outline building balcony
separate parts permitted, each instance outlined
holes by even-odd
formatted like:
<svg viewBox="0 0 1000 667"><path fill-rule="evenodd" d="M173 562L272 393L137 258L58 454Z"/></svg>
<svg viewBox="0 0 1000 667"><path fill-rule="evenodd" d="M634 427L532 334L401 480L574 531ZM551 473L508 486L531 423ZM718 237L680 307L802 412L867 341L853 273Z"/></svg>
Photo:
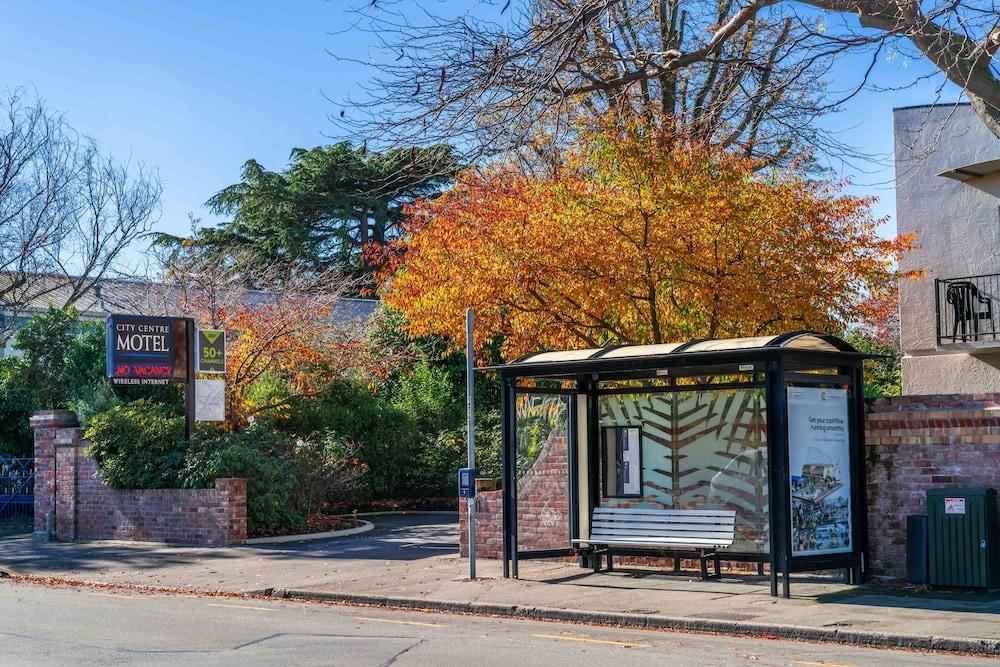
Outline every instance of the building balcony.
<svg viewBox="0 0 1000 667"><path fill-rule="evenodd" d="M1000 273L935 280L935 296L937 323L937 346L948 349L965 349L1000 348L1000 322Z"/></svg>

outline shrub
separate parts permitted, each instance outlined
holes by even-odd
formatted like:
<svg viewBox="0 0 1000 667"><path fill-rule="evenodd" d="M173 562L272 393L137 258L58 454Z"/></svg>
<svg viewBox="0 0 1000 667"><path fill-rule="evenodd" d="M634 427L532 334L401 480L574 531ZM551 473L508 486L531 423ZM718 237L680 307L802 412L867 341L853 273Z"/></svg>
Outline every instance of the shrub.
<svg viewBox="0 0 1000 667"><path fill-rule="evenodd" d="M446 368L423 361L415 365L408 374L401 376L392 392L391 404L412 418L417 428L421 433L432 437L463 422L465 415L465 404L463 378L453 377Z"/></svg>
<svg viewBox="0 0 1000 667"><path fill-rule="evenodd" d="M406 414L374 395L365 385L353 380L343 380L336 383L322 396L294 401L283 414L271 417L268 421L273 427L304 438L309 438L318 433L326 433L354 443L358 460L367 466L366 487L371 494L382 497L390 497L406 493L405 479L407 468L412 465L417 452L418 434L412 419Z"/></svg>
<svg viewBox="0 0 1000 667"><path fill-rule="evenodd" d="M0 454L12 456L31 456L33 449L33 437L29 420L34 410L34 402L30 389L20 381L17 371L18 359L14 358L0 359Z"/></svg>
<svg viewBox="0 0 1000 667"><path fill-rule="evenodd" d="M186 488L209 488L216 478L234 477L247 479L247 498L248 532L253 536L286 529L296 529L304 525L306 515L295 504L298 482L298 466L288 455L294 447L287 435L259 426L253 426L243 431L196 438L188 452L181 475Z"/></svg>
<svg viewBox="0 0 1000 667"><path fill-rule="evenodd" d="M347 439L331 431L318 434L315 438L295 440L292 456L298 468L297 505L308 512L323 508L328 503L351 498L357 493L368 468L356 455L360 448L358 443Z"/></svg>
<svg viewBox="0 0 1000 667"><path fill-rule="evenodd" d="M118 397L109 384L96 384L90 391L70 401L68 407L75 412L81 425L88 426L93 418L118 406L123 405L123 401Z"/></svg>
<svg viewBox="0 0 1000 667"><path fill-rule="evenodd" d="M419 457L420 464L414 467L412 483L417 490L430 495L454 495L457 491L457 470L467 464L467 429L464 427L441 432L436 439L423 448ZM500 478L502 473L502 438L500 412L496 409L477 413L475 437L477 476L484 477Z"/></svg>
<svg viewBox="0 0 1000 667"><path fill-rule="evenodd" d="M84 433L91 442L89 453L97 460L101 476L110 487L126 489L151 488L175 488L179 486L186 448L184 437L185 425L184 417L169 410L166 406L143 399L124 405L118 405L107 411L93 416Z"/></svg>

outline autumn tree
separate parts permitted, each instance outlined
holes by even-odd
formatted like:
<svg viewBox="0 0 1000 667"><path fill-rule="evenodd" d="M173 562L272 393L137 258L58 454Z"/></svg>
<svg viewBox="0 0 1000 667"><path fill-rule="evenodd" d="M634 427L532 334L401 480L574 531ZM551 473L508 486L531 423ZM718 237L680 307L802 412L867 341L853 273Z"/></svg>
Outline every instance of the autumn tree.
<svg viewBox="0 0 1000 667"><path fill-rule="evenodd" d="M201 328L225 329L227 350L226 387L226 410L228 426L241 426L255 414L282 409L295 399L321 394L343 376L376 371L392 359L376 357L363 343L367 324L365 315L354 311L350 297L358 282L334 268L318 270L297 263L273 263L269 265L246 250L219 255L188 239L160 236L152 248L162 266L160 279L144 283L146 290L134 290L135 303L121 304L133 312L193 317ZM247 267L253 267L252 288L248 287Z"/></svg>
<svg viewBox="0 0 1000 667"><path fill-rule="evenodd" d="M543 177L527 176L514 168L500 166L464 173L454 188L438 199L413 205L407 236L397 242L403 252L384 276L383 300L407 316L411 335L446 334L459 343L464 339L462 312L474 306L482 340L501 335L506 358L537 349L678 341L702 337L733 337L807 328L835 331L856 320L879 317L871 299L892 286L896 258L910 246L910 239L885 240L877 234L868 199L845 195L834 185L807 180L794 170L761 171L759 162L702 141L677 142L675 129L635 122L582 133L555 174Z"/></svg>

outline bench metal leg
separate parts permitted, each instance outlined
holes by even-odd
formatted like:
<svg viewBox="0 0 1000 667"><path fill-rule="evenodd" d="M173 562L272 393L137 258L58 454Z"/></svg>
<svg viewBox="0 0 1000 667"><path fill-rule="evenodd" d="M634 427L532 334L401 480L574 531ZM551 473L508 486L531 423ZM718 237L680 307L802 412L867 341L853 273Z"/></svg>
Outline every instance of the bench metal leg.
<svg viewBox="0 0 1000 667"><path fill-rule="evenodd" d="M701 574L701 579L704 580L708 579L707 562L707 557L703 554L699 557Z"/></svg>
<svg viewBox="0 0 1000 667"><path fill-rule="evenodd" d="M673 563L673 571L678 574L681 570L681 559L675 555L672 559Z"/></svg>
<svg viewBox="0 0 1000 667"><path fill-rule="evenodd" d="M607 554L607 571L613 571L613 554L610 548Z"/></svg>
<svg viewBox="0 0 1000 667"><path fill-rule="evenodd" d="M720 559L717 553L713 555L713 560L715 572L714 578L721 579L721 566Z"/></svg>

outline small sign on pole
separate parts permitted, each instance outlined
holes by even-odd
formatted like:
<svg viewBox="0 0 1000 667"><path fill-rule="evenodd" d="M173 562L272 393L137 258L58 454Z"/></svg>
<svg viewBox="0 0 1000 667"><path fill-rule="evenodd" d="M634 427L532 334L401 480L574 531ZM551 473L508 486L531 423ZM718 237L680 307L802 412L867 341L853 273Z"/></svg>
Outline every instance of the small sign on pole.
<svg viewBox="0 0 1000 667"><path fill-rule="evenodd" d="M219 380L197 379L195 395L195 421L204 421L220 422L225 421L225 380Z"/></svg>
<svg viewBox="0 0 1000 667"><path fill-rule="evenodd" d="M224 331L211 329L198 329L196 355L196 365L198 373L219 374L224 374L226 370L226 339Z"/></svg>

